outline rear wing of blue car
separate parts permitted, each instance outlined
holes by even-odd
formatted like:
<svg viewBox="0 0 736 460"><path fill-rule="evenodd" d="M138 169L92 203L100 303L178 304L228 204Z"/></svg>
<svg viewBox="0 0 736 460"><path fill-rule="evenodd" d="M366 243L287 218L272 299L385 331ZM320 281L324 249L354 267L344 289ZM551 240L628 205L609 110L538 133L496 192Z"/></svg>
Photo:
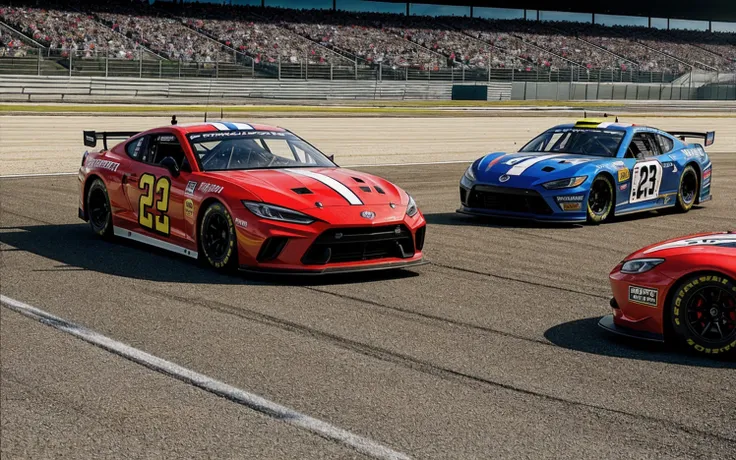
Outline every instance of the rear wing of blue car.
<svg viewBox="0 0 736 460"><path fill-rule="evenodd" d="M667 132L674 137L678 137L683 141L687 138L698 138L704 140L704 146L709 146L713 144L715 136L715 131L703 132L672 131Z"/></svg>
<svg viewBox="0 0 736 460"><path fill-rule="evenodd" d="M83 133L84 146L93 147L97 146L97 141L101 139L103 142L103 149L108 150L107 139L127 139L139 133L137 132L125 132L121 131L111 132L104 132L88 131L84 130Z"/></svg>

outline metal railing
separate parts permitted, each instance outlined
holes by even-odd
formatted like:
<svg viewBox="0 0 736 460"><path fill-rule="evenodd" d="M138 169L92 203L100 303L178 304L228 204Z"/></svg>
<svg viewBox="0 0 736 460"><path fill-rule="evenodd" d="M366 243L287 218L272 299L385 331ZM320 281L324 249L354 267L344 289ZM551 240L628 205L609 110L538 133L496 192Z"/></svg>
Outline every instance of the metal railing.
<svg viewBox="0 0 736 460"><path fill-rule="evenodd" d="M90 51L76 52L32 48L26 50L23 57L0 55L0 74L92 76L156 78L272 78L286 80L411 80L462 82L607 82L634 83L670 83L685 78L669 73L631 70L587 69L576 66L553 70L540 67L528 69L447 67L427 70L410 67L391 67L380 64L368 65L338 65L314 62L307 58L294 62L257 62L251 57L237 52L232 62L193 62L164 60L141 49L122 58L118 55L108 56L101 52Z"/></svg>

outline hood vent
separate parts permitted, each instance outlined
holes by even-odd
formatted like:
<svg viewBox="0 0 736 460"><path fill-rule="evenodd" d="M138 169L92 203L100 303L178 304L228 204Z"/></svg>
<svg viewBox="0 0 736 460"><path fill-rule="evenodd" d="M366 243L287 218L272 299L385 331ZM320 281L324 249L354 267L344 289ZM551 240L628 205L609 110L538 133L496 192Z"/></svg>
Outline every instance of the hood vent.
<svg viewBox="0 0 736 460"><path fill-rule="evenodd" d="M375 186L375 190L380 194L385 194L384 190L380 187L379 186Z"/></svg>
<svg viewBox="0 0 736 460"><path fill-rule="evenodd" d="M307 188L305 187L302 187L298 188L293 188L292 191L298 194L303 195L309 194L313 194L313 192Z"/></svg>
<svg viewBox="0 0 736 460"><path fill-rule="evenodd" d="M365 181L361 179L356 177L352 177L353 180L359 183L365 183Z"/></svg>
<svg viewBox="0 0 736 460"><path fill-rule="evenodd" d="M544 166L546 167L542 168L542 171L547 172L551 172L555 170L555 168L550 166Z"/></svg>
<svg viewBox="0 0 736 460"><path fill-rule="evenodd" d="M361 186L359 187L362 191L370 193L371 191L370 187L366 186Z"/></svg>

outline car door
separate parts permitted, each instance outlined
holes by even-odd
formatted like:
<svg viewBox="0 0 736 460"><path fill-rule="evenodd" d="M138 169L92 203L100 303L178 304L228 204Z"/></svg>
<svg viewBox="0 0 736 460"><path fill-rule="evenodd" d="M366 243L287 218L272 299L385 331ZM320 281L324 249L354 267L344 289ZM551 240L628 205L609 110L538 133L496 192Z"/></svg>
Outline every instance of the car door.
<svg viewBox="0 0 736 460"><path fill-rule="evenodd" d="M664 204L674 203L674 198L679 188L680 176L682 172L674 159L670 157L674 150L675 142L669 137L660 133L655 133L654 135L660 148L661 153L658 159L662 165L663 171L663 176L660 191L660 196L663 196L663 200L668 202Z"/></svg>
<svg viewBox="0 0 736 460"><path fill-rule="evenodd" d="M164 132L150 135L125 179L126 194L133 211L133 219L136 230L149 237L194 250L194 240L189 234L185 218L185 191L191 175L189 164L179 139L174 132ZM160 163L167 157L173 158L179 167L179 174L174 174Z"/></svg>
<svg viewBox="0 0 736 460"><path fill-rule="evenodd" d="M647 207L654 206L659 196L663 178L663 169L660 159L661 154L659 145L653 132L642 131L634 134L626 152L626 158L635 160L631 173L631 183L629 193L629 205L636 207Z"/></svg>

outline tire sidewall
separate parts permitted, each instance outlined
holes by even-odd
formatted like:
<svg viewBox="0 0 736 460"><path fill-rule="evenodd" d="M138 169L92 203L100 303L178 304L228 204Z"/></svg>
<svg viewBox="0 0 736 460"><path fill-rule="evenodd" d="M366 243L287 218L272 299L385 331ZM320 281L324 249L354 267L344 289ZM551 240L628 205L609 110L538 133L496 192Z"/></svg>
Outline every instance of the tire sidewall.
<svg viewBox="0 0 736 460"><path fill-rule="evenodd" d="M697 198L700 181L696 172L692 165L687 165L680 176L680 178L677 195L677 207L680 211L685 212L689 211L693 206ZM696 183L695 189L695 193L692 200L689 204L685 203L682 192L683 180L687 174L692 174L695 179Z"/></svg>
<svg viewBox="0 0 736 460"><path fill-rule="evenodd" d="M603 223L607 221L613 210L613 203L615 199L615 194L613 185L610 180L606 176L600 175L593 180L586 203L587 222L594 225ZM595 214L590 207L590 194L592 193L593 187L596 183L602 181L609 187L609 189L611 198L608 204L606 212L602 214Z"/></svg>
<svg viewBox="0 0 736 460"><path fill-rule="evenodd" d="M105 184L101 179L94 179L88 190L85 200L85 204L89 221L90 227L94 233L104 238L110 237L112 233L112 215L109 197ZM107 203L107 207L108 211L107 218L103 227L97 228L94 224L90 214L90 208L89 204L92 193L96 192L100 190L103 194Z"/></svg>
<svg viewBox="0 0 736 460"><path fill-rule="evenodd" d="M233 219L228 211L223 204L218 201L209 205L205 210L200 220L198 236L199 234L199 240L200 258L210 266L218 270L226 270L231 269L237 266L237 237ZM215 259L206 253L203 242L203 237L205 228L208 221L214 214L218 214L224 217L228 225L229 241L227 251L224 257L220 259Z"/></svg>
<svg viewBox="0 0 736 460"><path fill-rule="evenodd" d="M671 325L678 341L685 347L699 354L732 356L736 355L736 337L731 337L728 341L724 340L723 343L705 341L697 335L693 333L687 325L687 304L696 291L695 287L709 286L722 286L736 296L736 285L734 281L723 275L716 273L709 273L689 277L674 288L670 305L671 311Z"/></svg>

